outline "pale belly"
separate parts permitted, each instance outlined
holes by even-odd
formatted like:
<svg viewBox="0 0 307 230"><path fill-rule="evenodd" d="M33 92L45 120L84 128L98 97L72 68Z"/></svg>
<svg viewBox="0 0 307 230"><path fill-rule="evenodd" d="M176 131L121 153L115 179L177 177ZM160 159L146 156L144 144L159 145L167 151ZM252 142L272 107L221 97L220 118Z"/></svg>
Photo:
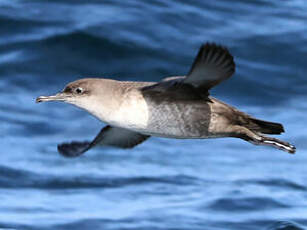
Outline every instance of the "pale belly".
<svg viewBox="0 0 307 230"><path fill-rule="evenodd" d="M179 101L175 102L163 101L159 103L147 103L147 107L148 111L146 113L147 118L146 127L141 129L135 130L144 134L161 137L185 139L212 138L223 137L228 136L229 130L228 130L231 125L228 118L223 114L231 108L225 104L222 104L218 101L212 98L212 101L195 101L185 102Z"/></svg>
<svg viewBox="0 0 307 230"><path fill-rule="evenodd" d="M170 103L166 102L157 104L149 108L148 131L152 133L157 136L176 138L204 138L208 136L208 129L210 121L209 106L205 103L194 103L192 102L188 103L184 102Z"/></svg>
<svg viewBox="0 0 307 230"><path fill-rule="evenodd" d="M170 104L166 102L155 106L149 105L143 101L145 103L133 103L125 104L106 122L111 125L135 131L144 134L153 136L175 138L204 138L208 136L208 130L210 117L208 112L208 108L207 104L200 104L194 103L188 105L184 103L172 103Z"/></svg>
<svg viewBox="0 0 307 230"><path fill-rule="evenodd" d="M211 120L216 118L212 112L212 107L213 103L204 100L202 101L171 101L167 100L153 101L144 99L143 95L137 92L130 94L117 109L112 111L108 116L100 117L101 120L110 125L127 129L144 134L153 136L175 138L200 138L219 137L218 133L212 131L212 127Z"/></svg>

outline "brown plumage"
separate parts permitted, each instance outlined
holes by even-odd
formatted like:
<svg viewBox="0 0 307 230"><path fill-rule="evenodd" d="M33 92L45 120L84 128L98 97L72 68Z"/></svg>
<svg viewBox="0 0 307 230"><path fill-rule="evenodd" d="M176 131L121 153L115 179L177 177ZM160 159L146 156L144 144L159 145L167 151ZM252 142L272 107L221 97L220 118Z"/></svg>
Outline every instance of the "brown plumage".
<svg viewBox="0 0 307 230"><path fill-rule="evenodd" d="M78 156L95 146L100 145L113 146L123 148L130 148L144 141L151 136L188 139L193 138L203 138L236 137L257 145L268 145L291 153L295 153L295 147L289 143L273 138L265 136L263 134L280 134L285 131L282 125L274 122L259 120L209 95L210 89L233 75L235 71L235 65L233 57L225 47L210 43L205 43L200 49L187 76L168 77L160 82L125 82L108 79L82 79L68 84L62 93L53 96L37 98L37 102L48 101L62 101L73 104L88 111L102 121L110 125L101 130L94 140L90 142L79 142L65 143L58 146L59 152L65 156L70 157Z"/></svg>

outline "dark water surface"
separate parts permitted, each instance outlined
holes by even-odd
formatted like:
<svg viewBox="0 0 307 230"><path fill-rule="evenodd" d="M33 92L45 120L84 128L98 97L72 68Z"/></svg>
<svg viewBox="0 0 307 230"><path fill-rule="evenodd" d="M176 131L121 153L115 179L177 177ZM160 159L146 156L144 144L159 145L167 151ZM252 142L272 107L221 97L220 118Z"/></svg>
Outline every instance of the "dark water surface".
<svg viewBox="0 0 307 230"><path fill-rule="evenodd" d="M230 1L226 0L214 1L136 1L60 0L46 1L0 0L0 135L1 139L0 170L0 229L83 229L159 229L219 230L223 229L272 230L307 229L307 162L306 149L307 33L307 2L303 0L284 1L254 0ZM200 44L205 41L213 41L227 46L236 58L237 70L234 77L213 90L213 95L259 118L280 122L285 125L286 132L281 138L295 144L298 150L295 156L267 147L256 147L242 141L233 139L199 140L177 140L153 138L132 150L121 150L109 148L96 149L77 159L65 159L57 153L56 145L64 141L92 139L103 125L88 114L72 106L58 103L35 104L34 99L40 95L52 94L63 88L66 83L84 77L108 77L124 80L159 80L166 76L187 73Z"/></svg>

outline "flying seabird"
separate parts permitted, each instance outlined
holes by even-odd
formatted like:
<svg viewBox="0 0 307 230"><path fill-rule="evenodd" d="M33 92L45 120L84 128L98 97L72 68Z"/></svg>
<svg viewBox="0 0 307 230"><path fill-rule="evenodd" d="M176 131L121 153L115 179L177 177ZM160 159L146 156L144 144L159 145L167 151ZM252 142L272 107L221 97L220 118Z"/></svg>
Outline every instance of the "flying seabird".
<svg viewBox="0 0 307 230"><path fill-rule="evenodd" d="M257 145L268 145L295 154L296 147L288 143L272 137L265 136L265 134L280 134L285 131L281 124L257 119L209 95L209 90L234 74L235 70L235 63L227 48L211 43L207 43L201 46L189 72L186 76L169 77L159 82L118 81L109 79L95 78L82 79L69 83L62 92L52 96L39 96L35 102L60 101L72 104L87 111L108 125L100 131L93 141L65 143L58 145L58 151L65 157L75 157L98 145L110 146L122 148L131 148L145 141L151 136L184 139L198 139L228 137L239 138Z"/></svg>

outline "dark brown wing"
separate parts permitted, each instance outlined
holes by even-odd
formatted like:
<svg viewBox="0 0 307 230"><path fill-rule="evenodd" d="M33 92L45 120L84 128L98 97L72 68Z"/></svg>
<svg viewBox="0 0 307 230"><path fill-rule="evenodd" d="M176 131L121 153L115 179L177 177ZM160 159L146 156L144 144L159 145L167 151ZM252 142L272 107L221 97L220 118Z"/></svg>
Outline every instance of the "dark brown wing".
<svg viewBox="0 0 307 230"><path fill-rule="evenodd" d="M231 76L232 76L235 71L235 64L232 56L226 48L215 44L207 43L203 45L199 50L198 54L193 63L191 69L186 77L183 81L183 83L190 84L199 89L204 90L208 90L214 86L225 80Z"/></svg>
<svg viewBox="0 0 307 230"><path fill-rule="evenodd" d="M98 145L107 146L111 146L121 148L132 148L137 145L141 143L150 137L150 136L142 134L125 129L109 126L105 126L99 133L92 142L84 141L86 142L77 142L65 143L58 145L58 149L59 153L66 157L76 157L81 155L90 149Z"/></svg>
<svg viewBox="0 0 307 230"><path fill-rule="evenodd" d="M203 99L210 100L208 97L209 93L208 90L222 81L230 77L235 71L235 64L232 56L226 48L224 47L209 43L202 45L197 55L187 76L178 76L168 77L157 83L152 85L143 87L141 92L149 94L155 94L155 95L165 99L170 97L174 100L192 100Z"/></svg>

